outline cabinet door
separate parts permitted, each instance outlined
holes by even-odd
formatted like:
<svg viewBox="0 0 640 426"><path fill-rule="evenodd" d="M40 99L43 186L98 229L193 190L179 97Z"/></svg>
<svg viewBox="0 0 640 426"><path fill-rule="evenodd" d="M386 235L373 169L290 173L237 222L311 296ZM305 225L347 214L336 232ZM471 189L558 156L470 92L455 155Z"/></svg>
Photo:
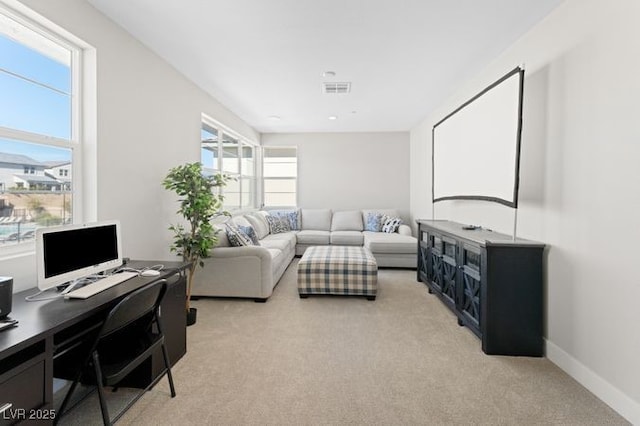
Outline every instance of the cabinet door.
<svg viewBox="0 0 640 426"><path fill-rule="evenodd" d="M428 239L427 262L427 280L431 285L432 289L438 293L441 293L442 289L442 239L441 235L428 232Z"/></svg>
<svg viewBox="0 0 640 426"><path fill-rule="evenodd" d="M461 246L460 267L460 287L458 310L461 314L463 323L471 329L475 334L480 335L481 301L481 263L482 253L480 247L464 244Z"/></svg>
<svg viewBox="0 0 640 426"><path fill-rule="evenodd" d="M456 300L458 273L457 261L458 245L457 241L443 236L442 276L442 294L446 303L450 304L452 306L456 306Z"/></svg>
<svg viewBox="0 0 640 426"><path fill-rule="evenodd" d="M173 366L186 352L186 277L182 274L177 274L169 280L169 285L162 308L167 322L165 333L166 341L170 362Z"/></svg>
<svg viewBox="0 0 640 426"><path fill-rule="evenodd" d="M428 259L429 255L429 233L421 227L419 231L418 252L418 262L417 275L418 281L425 283L429 281L428 265L429 263Z"/></svg>
<svg viewBox="0 0 640 426"><path fill-rule="evenodd" d="M456 302L456 294L457 266L456 262L457 250L457 244L456 240L438 234L434 234L430 236L429 276L429 280L432 284L434 288L441 296L443 301L454 309Z"/></svg>

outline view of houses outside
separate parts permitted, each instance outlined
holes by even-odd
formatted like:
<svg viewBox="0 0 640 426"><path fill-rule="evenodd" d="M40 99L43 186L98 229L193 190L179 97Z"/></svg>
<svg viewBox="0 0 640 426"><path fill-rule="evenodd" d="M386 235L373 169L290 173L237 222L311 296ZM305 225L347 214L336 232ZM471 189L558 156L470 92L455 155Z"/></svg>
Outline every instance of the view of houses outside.
<svg viewBox="0 0 640 426"><path fill-rule="evenodd" d="M18 151L14 145L10 152L5 151L8 141L0 139L0 242L5 243L17 242L34 237L34 229L38 226L50 226L72 222L72 197L71 188L72 181L71 160L37 160L27 155L15 153L20 151L29 152L27 146ZM45 156L47 149L40 148L36 154L40 157ZM14 144L27 145L15 141ZM56 150L67 151L63 149L56 148Z"/></svg>

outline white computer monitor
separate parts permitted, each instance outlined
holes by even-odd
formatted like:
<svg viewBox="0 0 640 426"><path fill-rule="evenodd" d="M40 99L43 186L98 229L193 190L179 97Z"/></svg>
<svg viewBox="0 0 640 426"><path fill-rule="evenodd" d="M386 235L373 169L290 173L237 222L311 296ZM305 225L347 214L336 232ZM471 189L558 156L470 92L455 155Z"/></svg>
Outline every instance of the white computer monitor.
<svg viewBox="0 0 640 426"><path fill-rule="evenodd" d="M117 220L101 222L41 228L36 229L36 247L37 285L40 290L46 290L86 276L99 273L122 265L120 225Z"/></svg>

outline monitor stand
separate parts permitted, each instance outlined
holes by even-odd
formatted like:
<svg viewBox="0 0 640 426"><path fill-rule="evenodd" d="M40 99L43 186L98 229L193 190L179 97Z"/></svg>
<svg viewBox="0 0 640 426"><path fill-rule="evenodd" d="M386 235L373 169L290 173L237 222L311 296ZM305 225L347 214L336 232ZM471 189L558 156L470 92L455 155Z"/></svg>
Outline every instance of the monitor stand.
<svg viewBox="0 0 640 426"><path fill-rule="evenodd" d="M89 284L90 282L86 281L86 277L82 277L82 278L75 279L69 282L65 289L59 294L64 295L68 293L77 288L83 287L85 285Z"/></svg>

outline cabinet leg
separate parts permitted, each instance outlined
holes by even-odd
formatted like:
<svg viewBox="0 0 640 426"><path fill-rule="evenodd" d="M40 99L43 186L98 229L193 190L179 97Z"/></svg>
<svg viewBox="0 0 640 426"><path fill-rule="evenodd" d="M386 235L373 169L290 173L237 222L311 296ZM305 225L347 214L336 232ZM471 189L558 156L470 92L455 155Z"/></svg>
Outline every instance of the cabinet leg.
<svg viewBox="0 0 640 426"><path fill-rule="evenodd" d="M457 318L457 322L459 326L464 326L464 324L462 320L460 319L462 318Z"/></svg>
<svg viewBox="0 0 640 426"><path fill-rule="evenodd" d="M428 292L429 294L433 294L433 290L429 287L428 288Z"/></svg>

